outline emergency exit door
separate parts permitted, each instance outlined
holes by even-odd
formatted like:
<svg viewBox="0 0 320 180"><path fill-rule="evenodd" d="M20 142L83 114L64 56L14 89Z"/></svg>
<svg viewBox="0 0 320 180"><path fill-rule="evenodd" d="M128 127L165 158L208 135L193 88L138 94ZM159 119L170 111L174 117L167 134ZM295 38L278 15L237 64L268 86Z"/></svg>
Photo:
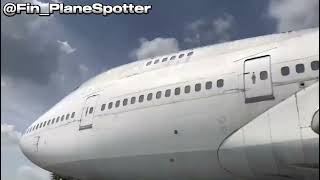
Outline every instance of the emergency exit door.
<svg viewBox="0 0 320 180"><path fill-rule="evenodd" d="M269 56L260 56L262 57L258 57L250 59L245 60L244 65L244 77L245 99L245 103L251 103L263 101L270 100L274 99L272 82L271 67L271 57Z"/></svg>
<svg viewBox="0 0 320 180"><path fill-rule="evenodd" d="M81 117L79 130L89 129L92 128L92 125L95 112L96 102L97 104L98 95L93 95L89 97L86 100L85 104L84 104Z"/></svg>

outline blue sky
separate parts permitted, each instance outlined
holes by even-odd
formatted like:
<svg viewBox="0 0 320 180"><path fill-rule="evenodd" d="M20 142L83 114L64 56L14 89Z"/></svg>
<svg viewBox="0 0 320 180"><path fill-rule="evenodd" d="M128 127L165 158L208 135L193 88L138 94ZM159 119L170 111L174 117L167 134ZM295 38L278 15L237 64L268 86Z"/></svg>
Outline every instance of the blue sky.
<svg viewBox="0 0 320 180"><path fill-rule="evenodd" d="M49 17L43 17L22 15L8 18L1 14L1 106L1 169L4 175L0 175L2 180L27 179L48 179L47 174L33 165L22 155L17 147L18 140L25 128L43 113L71 91L89 78L111 68L147 57L159 55L210 44L279 32L315 27L319 25L319 0L267 0L263 1L251 0L236 1L232 0L170 1L133 0L129 1L112 0L104 1L80 0L76 4L90 4L98 2L106 4L117 4L128 2L139 4L149 4L153 6L148 15L113 15L105 17L97 15L56 15ZM45 6L48 0L2 0L1 6L7 2L30 2ZM66 4L75 3L75 1L64 0Z"/></svg>

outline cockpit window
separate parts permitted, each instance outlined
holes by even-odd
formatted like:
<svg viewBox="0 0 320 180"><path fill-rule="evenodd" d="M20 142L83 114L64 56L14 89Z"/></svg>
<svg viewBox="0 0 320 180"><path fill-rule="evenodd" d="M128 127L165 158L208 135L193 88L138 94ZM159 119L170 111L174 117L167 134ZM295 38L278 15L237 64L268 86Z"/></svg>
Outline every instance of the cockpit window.
<svg viewBox="0 0 320 180"><path fill-rule="evenodd" d="M65 116L63 115L62 114L61 121L63 121Z"/></svg>
<svg viewBox="0 0 320 180"><path fill-rule="evenodd" d="M66 116L66 120L68 120L70 115L71 114L67 114Z"/></svg>

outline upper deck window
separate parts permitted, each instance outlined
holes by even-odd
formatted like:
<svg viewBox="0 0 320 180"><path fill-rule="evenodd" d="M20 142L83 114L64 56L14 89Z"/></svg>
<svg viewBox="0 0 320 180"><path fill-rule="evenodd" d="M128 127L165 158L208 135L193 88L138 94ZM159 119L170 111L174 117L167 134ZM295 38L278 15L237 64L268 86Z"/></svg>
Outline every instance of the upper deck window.
<svg viewBox="0 0 320 180"><path fill-rule="evenodd" d="M165 62L169 59L166 57L162 59L162 62Z"/></svg>
<svg viewBox="0 0 320 180"><path fill-rule="evenodd" d="M189 56L193 55L193 51L192 51L188 53L187 56Z"/></svg>
<svg viewBox="0 0 320 180"><path fill-rule="evenodd" d="M115 106L117 109L120 105L120 100L117 100L115 104Z"/></svg>
<svg viewBox="0 0 320 180"><path fill-rule="evenodd" d="M172 56L170 59L170 60L174 60L176 57L177 56Z"/></svg>
<svg viewBox="0 0 320 180"><path fill-rule="evenodd" d="M126 97L123 101L123 106L126 106L128 103L128 99Z"/></svg>
<svg viewBox="0 0 320 180"><path fill-rule="evenodd" d="M144 99L144 95L140 95L139 98L139 102L142 103Z"/></svg>
<svg viewBox="0 0 320 180"><path fill-rule="evenodd" d="M209 82L206 82L205 86L207 90L212 88L212 81L207 81Z"/></svg>
<svg viewBox="0 0 320 180"><path fill-rule="evenodd" d="M111 109L113 105L113 102L110 102L108 105L108 109Z"/></svg>
<svg viewBox="0 0 320 180"><path fill-rule="evenodd" d="M101 109L101 111L104 111L106 106L106 104L102 104Z"/></svg>
<svg viewBox="0 0 320 180"><path fill-rule="evenodd" d="M185 85L184 92L187 93L185 94L190 93L191 89L191 88L188 84L186 87Z"/></svg>
<svg viewBox="0 0 320 180"><path fill-rule="evenodd" d="M195 83L195 91L197 92L201 90L201 83L197 83L196 85Z"/></svg>
<svg viewBox="0 0 320 180"><path fill-rule="evenodd" d="M296 72L299 73L303 73L305 70L305 68L304 64L297 64L296 67Z"/></svg>
<svg viewBox="0 0 320 180"><path fill-rule="evenodd" d="M153 94L151 93L150 92L147 96L147 100L149 101L153 99L152 98Z"/></svg>
<svg viewBox="0 0 320 180"><path fill-rule="evenodd" d="M171 93L171 89L167 89L165 92L165 97L170 97Z"/></svg>
<svg viewBox="0 0 320 180"><path fill-rule="evenodd" d="M312 62L311 63L311 69L315 71L318 70L319 70L319 61L314 61Z"/></svg>
<svg viewBox="0 0 320 180"><path fill-rule="evenodd" d="M180 54L179 57L179 58L183 58L184 56L184 54Z"/></svg>
<svg viewBox="0 0 320 180"><path fill-rule="evenodd" d="M131 104L134 104L136 101L136 97L131 97Z"/></svg>
<svg viewBox="0 0 320 180"><path fill-rule="evenodd" d="M180 95L180 91L181 91L180 87L176 87L178 88L175 88L175 95Z"/></svg>
<svg viewBox="0 0 320 180"><path fill-rule="evenodd" d="M156 94L156 98L158 99L162 98L161 97L162 92L160 91L159 90Z"/></svg>

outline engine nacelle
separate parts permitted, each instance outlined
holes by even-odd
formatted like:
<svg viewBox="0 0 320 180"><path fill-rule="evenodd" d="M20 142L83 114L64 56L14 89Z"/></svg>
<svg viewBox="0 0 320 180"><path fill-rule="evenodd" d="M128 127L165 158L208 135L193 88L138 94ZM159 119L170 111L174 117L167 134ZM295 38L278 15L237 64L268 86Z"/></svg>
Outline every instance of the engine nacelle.
<svg viewBox="0 0 320 180"><path fill-rule="evenodd" d="M319 106L319 82L307 88L300 91L294 95L270 109L228 137L220 147L218 155L221 165L224 168L236 177L251 179L272 179L282 177L285 179L308 179L308 177L302 176L303 172L310 175L319 177L319 134L313 130L317 123Z"/></svg>

